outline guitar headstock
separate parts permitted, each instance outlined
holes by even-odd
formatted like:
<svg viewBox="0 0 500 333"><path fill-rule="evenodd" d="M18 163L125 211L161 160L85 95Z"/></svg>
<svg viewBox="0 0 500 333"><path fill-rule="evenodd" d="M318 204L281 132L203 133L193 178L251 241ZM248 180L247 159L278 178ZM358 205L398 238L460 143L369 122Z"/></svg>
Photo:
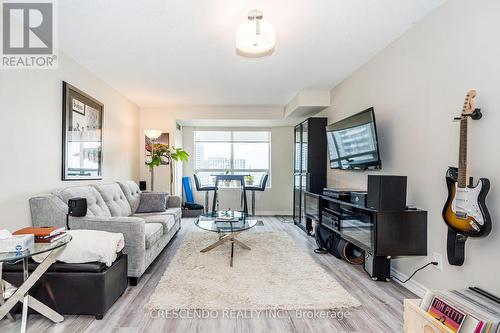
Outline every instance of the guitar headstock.
<svg viewBox="0 0 500 333"><path fill-rule="evenodd" d="M476 90L469 90L466 95L462 111L462 117L470 115L474 112L475 108L475 104Z"/></svg>

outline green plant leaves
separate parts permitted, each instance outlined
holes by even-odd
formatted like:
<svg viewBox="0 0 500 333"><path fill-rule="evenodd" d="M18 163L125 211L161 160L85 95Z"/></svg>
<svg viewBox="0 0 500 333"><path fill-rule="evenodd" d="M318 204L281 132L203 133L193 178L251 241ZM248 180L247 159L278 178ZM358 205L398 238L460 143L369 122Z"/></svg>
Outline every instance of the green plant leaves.
<svg viewBox="0 0 500 333"><path fill-rule="evenodd" d="M187 162L190 155L185 151L181 148L170 147L164 144L154 144L154 149L153 156L151 162L146 163L151 169L160 165L161 165L162 157L170 161L172 160L174 161Z"/></svg>

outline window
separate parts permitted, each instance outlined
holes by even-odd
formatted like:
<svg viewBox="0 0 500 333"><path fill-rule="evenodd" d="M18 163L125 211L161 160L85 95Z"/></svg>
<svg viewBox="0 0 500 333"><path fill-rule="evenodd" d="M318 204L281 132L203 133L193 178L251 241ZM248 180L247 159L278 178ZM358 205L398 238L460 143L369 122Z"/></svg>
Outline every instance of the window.
<svg viewBox="0 0 500 333"><path fill-rule="evenodd" d="M271 134L270 130L232 131L206 130L198 130L194 132L195 150L195 171L199 176L203 184L213 183L214 179L213 175L218 173L241 174L253 176L253 183L258 185L264 173L270 174L270 144Z"/></svg>

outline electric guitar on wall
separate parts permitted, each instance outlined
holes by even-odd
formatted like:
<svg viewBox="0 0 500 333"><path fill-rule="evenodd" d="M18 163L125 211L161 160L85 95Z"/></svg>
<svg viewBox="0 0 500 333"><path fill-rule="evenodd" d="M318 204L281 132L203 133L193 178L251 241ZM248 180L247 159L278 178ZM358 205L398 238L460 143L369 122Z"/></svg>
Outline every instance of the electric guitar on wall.
<svg viewBox="0 0 500 333"><path fill-rule="evenodd" d="M461 115L455 120L460 120L459 164L458 168L450 167L446 174L446 179L448 190L448 198L443 209L443 219L451 230L455 233L454 237L461 236L464 238L463 242L469 237L483 237L488 235L491 230L491 221L489 213L485 203L486 196L490 187L489 179L481 178L475 186L472 177L467 178L467 147L468 117L478 121L482 116L480 110L475 108L474 100L476 96L476 90L470 90L466 96ZM448 244L450 245L450 234Z"/></svg>

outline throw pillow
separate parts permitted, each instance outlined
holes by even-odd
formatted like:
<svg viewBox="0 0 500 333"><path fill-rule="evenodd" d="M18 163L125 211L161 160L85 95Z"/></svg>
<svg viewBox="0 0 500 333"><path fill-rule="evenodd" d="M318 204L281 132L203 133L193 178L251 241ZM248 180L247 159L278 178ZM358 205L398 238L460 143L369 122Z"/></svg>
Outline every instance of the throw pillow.
<svg viewBox="0 0 500 333"><path fill-rule="evenodd" d="M167 201L168 193L164 192L142 192L140 196L140 200L139 205L135 213L144 213L163 212L167 209Z"/></svg>

